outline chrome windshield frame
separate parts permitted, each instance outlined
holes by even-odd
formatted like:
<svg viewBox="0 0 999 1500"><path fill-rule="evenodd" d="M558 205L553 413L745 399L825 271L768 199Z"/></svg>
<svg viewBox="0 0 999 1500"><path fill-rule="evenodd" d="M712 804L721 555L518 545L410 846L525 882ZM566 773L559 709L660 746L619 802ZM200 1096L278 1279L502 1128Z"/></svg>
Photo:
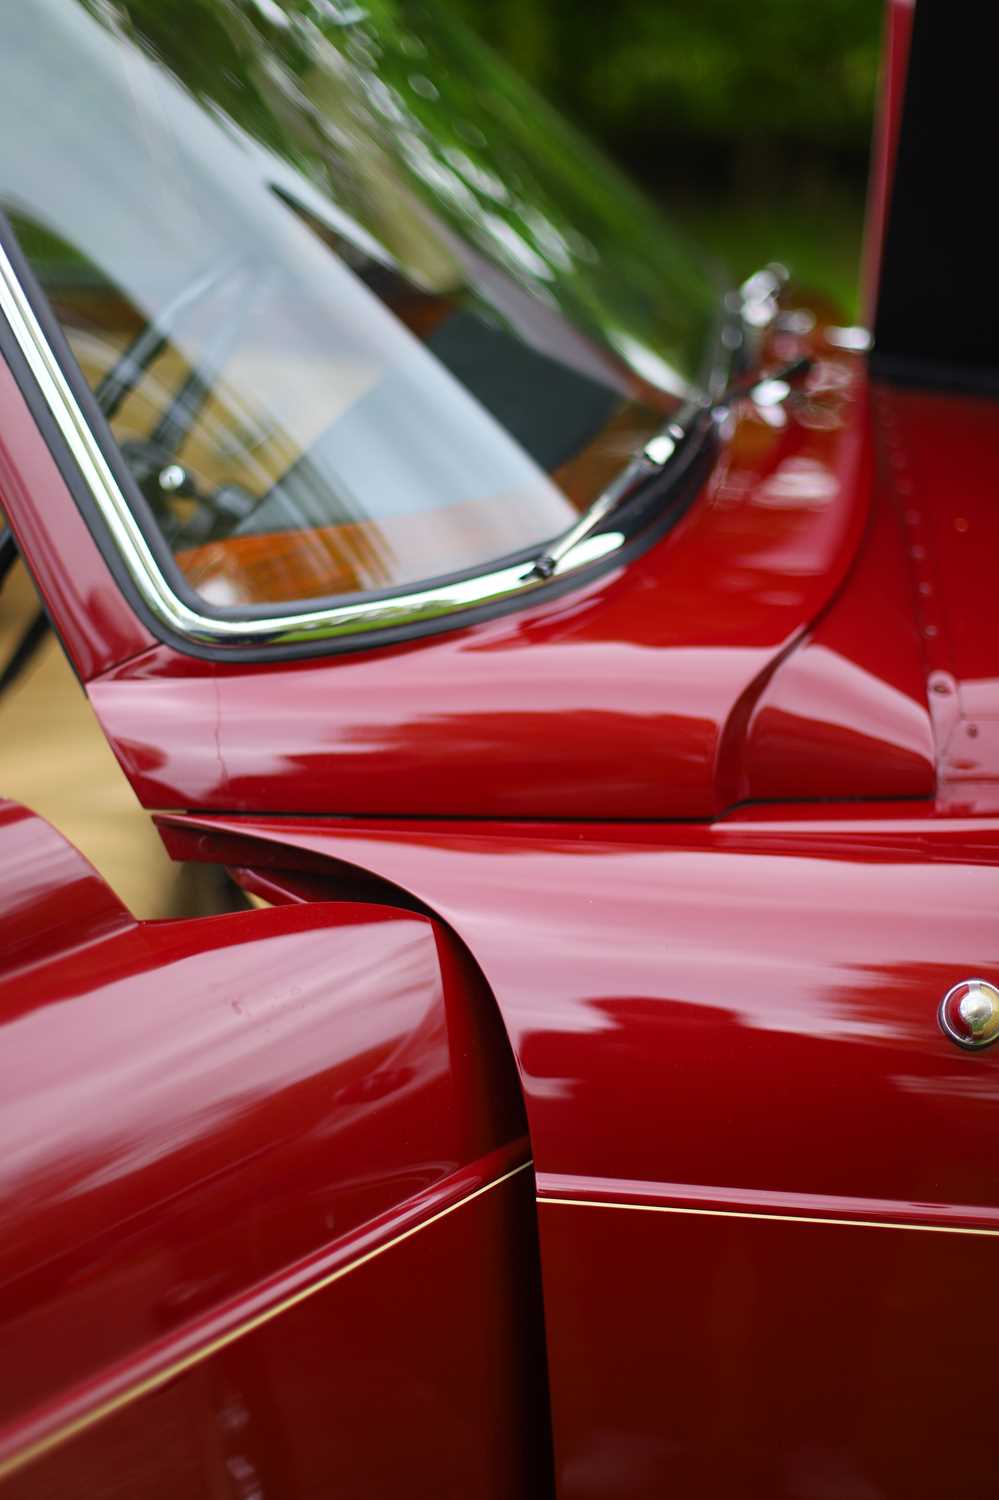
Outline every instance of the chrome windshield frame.
<svg viewBox="0 0 999 1500"><path fill-rule="evenodd" d="M461 626L475 610L507 604L512 606L556 585L591 576L598 564L606 568L634 537L635 528L619 510L604 519L613 529L592 530L560 555L550 570L542 574L534 566L537 550L525 559L503 560L469 574L401 592L319 603L313 607L264 613L208 613L187 602L167 575L83 406L40 319L26 287L31 271L23 277L0 242L0 313L70 454L136 594L151 618L180 644L225 653L315 645L376 646L381 633Z"/></svg>

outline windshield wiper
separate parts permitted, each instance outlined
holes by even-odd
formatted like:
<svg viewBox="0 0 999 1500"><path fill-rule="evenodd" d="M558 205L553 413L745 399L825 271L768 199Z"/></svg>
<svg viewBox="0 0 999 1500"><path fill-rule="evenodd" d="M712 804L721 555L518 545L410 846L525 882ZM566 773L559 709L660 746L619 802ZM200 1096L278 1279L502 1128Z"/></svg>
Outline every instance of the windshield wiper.
<svg viewBox="0 0 999 1500"><path fill-rule="evenodd" d="M672 462L711 421L711 406L688 402L675 416L647 441L597 497L571 528L547 546L534 563L528 576L549 578L569 552L594 531L606 517L616 510L652 477L663 473Z"/></svg>
<svg viewBox="0 0 999 1500"><path fill-rule="evenodd" d="M770 371L742 377L732 382L717 400L689 401L635 454L568 531L548 544L530 568L527 577L550 578L566 556L651 479L663 475L687 452L713 427L721 423L734 400L747 396L763 408L779 405L791 394L794 383L807 373L812 361L803 357Z"/></svg>

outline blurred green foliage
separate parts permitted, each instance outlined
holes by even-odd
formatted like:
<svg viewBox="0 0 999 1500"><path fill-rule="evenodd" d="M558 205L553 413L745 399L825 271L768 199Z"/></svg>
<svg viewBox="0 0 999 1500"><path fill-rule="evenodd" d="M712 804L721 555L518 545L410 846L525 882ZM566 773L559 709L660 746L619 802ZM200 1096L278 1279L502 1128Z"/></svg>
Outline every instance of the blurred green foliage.
<svg viewBox="0 0 999 1500"><path fill-rule="evenodd" d="M503 0L448 0L449 5L542 91L607 138L661 130L665 141L685 135L723 142L751 139L797 149L805 141L825 151L836 148L863 153L867 140L880 41L880 0L639 0Z"/></svg>
<svg viewBox="0 0 999 1500"><path fill-rule="evenodd" d="M854 314L867 159L880 46L882 0L525 0L437 0L437 8L464 22L575 123L585 129L660 201L670 219L723 259L737 277L773 257L789 262L799 277L839 296L847 313ZM279 7L268 0L85 0L96 14L127 14L151 50L168 61L183 51L185 85L237 120L251 118L257 138L289 151L288 126L271 80L251 66L249 38L262 26L293 68L296 40L267 20ZM334 29L356 17L383 37L396 34L400 45L424 15L420 0L280 0L284 11L304 24L316 21ZM542 163L557 126L528 104L535 162Z"/></svg>
<svg viewBox="0 0 999 1500"><path fill-rule="evenodd" d="M854 311L865 178L881 38L881 0L613 0L446 0L450 7L561 108L601 139L604 146L663 200L670 213L741 273L774 256L793 262L798 274L833 292Z"/></svg>

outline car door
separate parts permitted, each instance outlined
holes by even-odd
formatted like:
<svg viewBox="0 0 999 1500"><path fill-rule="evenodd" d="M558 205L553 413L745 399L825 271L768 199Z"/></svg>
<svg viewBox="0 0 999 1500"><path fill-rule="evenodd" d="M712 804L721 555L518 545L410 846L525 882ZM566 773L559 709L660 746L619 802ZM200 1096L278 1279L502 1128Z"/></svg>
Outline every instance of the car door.
<svg viewBox="0 0 999 1500"><path fill-rule="evenodd" d="M4 1495L244 1496L543 1494L546 1415L531 1177L521 1105L505 1038L475 969L449 935L426 915L367 902L298 904L197 918L136 922L80 854L36 815L8 801L0 805L0 1316L4 1355L0 1388L0 1476Z"/></svg>

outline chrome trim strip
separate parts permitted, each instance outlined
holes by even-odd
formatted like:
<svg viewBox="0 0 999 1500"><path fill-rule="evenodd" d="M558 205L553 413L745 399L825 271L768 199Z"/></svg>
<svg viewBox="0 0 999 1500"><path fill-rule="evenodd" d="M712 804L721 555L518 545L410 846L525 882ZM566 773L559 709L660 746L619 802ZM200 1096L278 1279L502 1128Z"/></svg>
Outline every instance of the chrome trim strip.
<svg viewBox="0 0 999 1500"><path fill-rule="evenodd" d="M202 614L185 604L171 588L67 381L7 255L0 244L0 308L76 463L145 606L171 633L197 645L234 648L297 644L348 637L365 632L411 626L530 593L616 552L627 539L619 530L588 536L559 559L549 575L537 576L530 561L405 594L255 619L225 620Z"/></svg>
<svg viewBox="0 0 999 1500"><path fill-rule="evenodd" d="M571 1206L692 1216L827 1225L990 1237L999 1237L999 1229L983 1227L970 1227L895 1221L763 1212L753 1210L697 1208L693 1207L539 1195L535 1198L539 1205Z"/></svg>
<svg viewBox="0 0 999 1500"><path fill-rule="evenodd" d="M253 1317L200 1346L183 1357L163 1366L155 1372L0 1461L0 1481L145 1396L155 1391L224 1348L252 1332L413 1236L532 1167L533 1159L528 1160L465 1195L440 1210L292 1294L281 1299Z"/></svg>

